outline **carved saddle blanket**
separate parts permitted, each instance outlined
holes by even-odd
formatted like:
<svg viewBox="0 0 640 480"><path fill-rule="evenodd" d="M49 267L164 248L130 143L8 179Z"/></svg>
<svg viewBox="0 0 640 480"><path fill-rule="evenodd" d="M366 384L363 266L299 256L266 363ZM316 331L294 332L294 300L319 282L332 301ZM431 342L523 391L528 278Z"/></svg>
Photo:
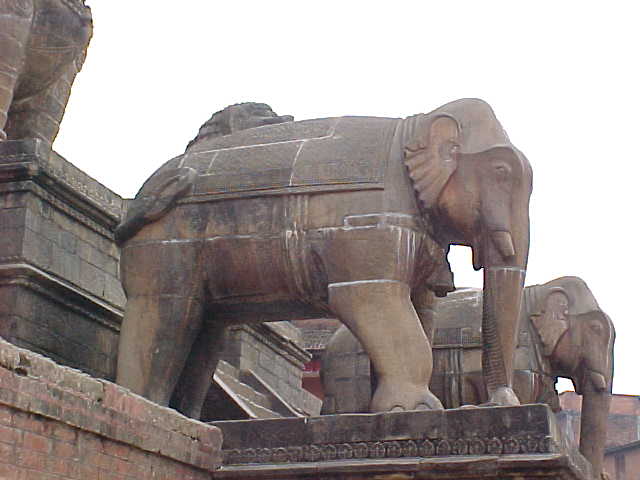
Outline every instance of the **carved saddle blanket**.
<svg viewBox="0 0 640 480"><path fill-rule="evenodd" d="M195 170L198 175L192 192L182 202L207 201L228 197L253 196L338 190L353 190L383 188L384 174L396 130L401 121L397 119L364 117L339 117L277 124L254 128L200 142L191 147L183 156L169 162L161 169L189 167Z"/></svg>

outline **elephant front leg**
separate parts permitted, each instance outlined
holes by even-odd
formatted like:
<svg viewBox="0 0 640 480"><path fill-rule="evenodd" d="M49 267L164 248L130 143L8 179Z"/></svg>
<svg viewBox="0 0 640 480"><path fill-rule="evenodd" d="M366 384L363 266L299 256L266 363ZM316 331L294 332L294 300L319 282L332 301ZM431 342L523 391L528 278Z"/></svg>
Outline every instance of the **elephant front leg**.
<svg viewBox="0 0 640 480"><path fill-rule="evenodd" d="M18 82L18 78L24 66L26 45L31 25L31 20L33 13L31 2L18 2L10 0L0 1L0 141L6 140L7 136L5 129L9 110L14 98L14 92Z"/></svg>
<svg viewBox="0 0 640 480"><path fill-rule="evenodd" d="M406 283L390 280L371 280L352 282L336 283L329 285L329 304L334 313L341 319L360 341L369 355L377 377L378 383L369 409L373 412L422 409L443 409L442 405L428 388L432 370L432 359L431 346L410 299L410 289Z"/></svg>

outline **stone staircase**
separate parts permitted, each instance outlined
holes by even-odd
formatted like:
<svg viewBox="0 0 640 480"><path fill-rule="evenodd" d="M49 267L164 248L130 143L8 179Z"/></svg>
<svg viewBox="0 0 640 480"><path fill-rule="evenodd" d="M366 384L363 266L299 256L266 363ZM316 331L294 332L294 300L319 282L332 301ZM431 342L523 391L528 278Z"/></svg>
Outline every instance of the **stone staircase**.
<svg viewBox="0 0 640 480"><path fill-rule="evenodd" d="M241 372L235 367L227 362L220 360L214 376L214 381L237 405L250 419L259 419L304 416L265 386L252 372Z"/></svg>

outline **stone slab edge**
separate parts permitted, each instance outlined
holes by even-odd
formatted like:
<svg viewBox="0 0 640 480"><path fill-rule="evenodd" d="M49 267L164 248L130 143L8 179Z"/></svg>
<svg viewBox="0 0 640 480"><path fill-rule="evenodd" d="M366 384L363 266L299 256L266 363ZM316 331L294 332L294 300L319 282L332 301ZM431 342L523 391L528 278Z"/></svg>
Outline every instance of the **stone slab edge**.
<svg viewBox="0 0 640 480"><path fill-rule="evenodd" d="M401 470L410 471L427 466L432 470L438 465L448 472L456 464L467 464L475 462L494 462L494 469L520 471L526 467L536 468L546 465L574 472L568 478L591 478L591 467L580 454L569 447L564 436L557 427L553 414L547 405L535 404L515 407L467 408L438 411L416 411L389 413L332 415L313 418L293 418L212 422L222 430L225 440L223 448L224 464L220 475L239 478L259 477L269 472L314 472L320 464L323 472L365 471L394 466Z"/></svg>
<svg viewBox="0 0 640 480"><path fill-rule="evenodd" d="M387 479L409 480L414 479L485 479L508 478L551 478L561 480L593 480L590 468L574 455L566 453L550 454L494 456L476 456L428 458L419 458L348 460L329 462L304 463L281 465L274 464L268 465L225 466L213 474L213 479L271 479L276 478L284 480L297 479L314 479L340 480L370 478L374 480Z"/></svg>
<svg viewBox="0 0 640 480"><path fill-rule="evenodd" d="M96 379L75 369L60 366L48 358L15 346L0 338L0 403L10 407L59 421L76 428L190 465L211 472L219 468L222 462L221 450L222 434L218 428L187 418L171 409L159 406L111 382Z"/></svg>

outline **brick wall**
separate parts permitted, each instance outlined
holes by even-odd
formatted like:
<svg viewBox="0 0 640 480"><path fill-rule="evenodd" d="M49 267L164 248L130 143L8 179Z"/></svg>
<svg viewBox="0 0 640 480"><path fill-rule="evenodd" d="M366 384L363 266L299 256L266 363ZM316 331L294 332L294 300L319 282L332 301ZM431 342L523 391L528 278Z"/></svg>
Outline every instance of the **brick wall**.
<svg viewBox="0 0 640 480"><path fill-rule="evenodd" d="M613 394L608 419L606 447L612 448L640 440L640 396ZM580 417L582 397L574 392L563 392L559 397L562 410L558 417L561 426L573 440L574 444L578 445L580 430Z"/></svg>
<svg viewBox="0 0 640 480"><path fill-rule="evenodd" d="M45 357L16 347L0 339L0 480L58 479L131 480L135 479L174 480L203 480L211 478L211 474L221 463L221 434L217 428L186 418L172 410L158 406L108 381L95 379L76 370L60 366Z"/></svg>
<svg viewBox="0 0 640 480"><path fill-rule="evenodd" d="M640 440L621 447L610 449L605 456L604 463L604 468L611 480L637 480L640 469Z"/></svg>

